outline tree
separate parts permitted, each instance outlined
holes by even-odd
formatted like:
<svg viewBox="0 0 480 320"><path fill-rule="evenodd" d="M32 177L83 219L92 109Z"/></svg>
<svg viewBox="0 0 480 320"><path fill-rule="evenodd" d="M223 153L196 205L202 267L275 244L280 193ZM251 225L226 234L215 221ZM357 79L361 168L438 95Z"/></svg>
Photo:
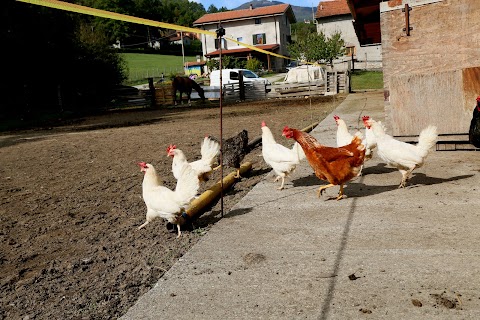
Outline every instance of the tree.
<svg viewBox="0 0 480 320"><path fill-rule="evenodd" d="M4 100L1 105L0 116L27 117L35 118L39 114L72 110L82 110L103 107L111 89L125 79L124 65L117 53L110 49L103 33L92 27L84 16L59 10L30 5L12 0L2 8L2 15L6 19L1 19L2 27L0 33L0 40L5 46L6 61L15 68L5 68L2 79L9 81L0 87L0 93ZM32 29L36 35L32 38Z"/></svg>
<svg viewBox="0 0 480 320"><path fill-rule="evenodd" d="M212 4L208 7L207 12L208 13L212 13L223 12L230 11L224 6L222 6L222 7L218 9L215 5Z"/></svg>
<svg viewBox="0 0 480 320"><path fill-rule="evenodd" d="M302 22L298 22L291 25L292 31L292 39L294 40L303 38L307 36L312 33L316 33L316 25L314 24L309 24Z"/></svg>
<svg viewBox="0 0 480 320"><path fill-rule="evenodd" d="M203 16L206 12L202 4L196 2L185 0L85 0L77 0L73 2L95 8L156 21L191 27L194 21ZM161 38L160 29L138 24L102 18L93 18L92 27L99 29L106 34L109 42L113 44L118 40L123 44L138 48L147 48L149 42L154 39Z"/></svg>
<svg viewBox="0 0 480 320"><path fill-rule="evenodd" d="M230 56L224 56L226 55L222 56L222 69L227 69L238 68L242 69L245 68L245 61L242 60L238 58ZM214 70L220 69L219 68L219 59L210 59L205 63L208 68L210 72Z"/></svg>
<svg viewBox="0 0 480 320"><path fill-rule="evenodd" d="M327 62L332 65L333 60L344 54L345 50L344 45L344 41L341 36L341 32L335 32L328 38L323 31L318 33L309 33L302 37L298 38L296 42L287 45L290 55L297 60L305 60L311 62Z"/></svg>

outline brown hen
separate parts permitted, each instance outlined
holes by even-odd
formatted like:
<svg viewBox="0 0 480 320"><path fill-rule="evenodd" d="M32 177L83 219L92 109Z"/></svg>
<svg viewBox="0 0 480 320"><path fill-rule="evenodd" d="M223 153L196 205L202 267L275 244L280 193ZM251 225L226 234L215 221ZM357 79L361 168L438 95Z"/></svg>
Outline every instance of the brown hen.
<svg viewBox="0 0 480 320"><path fill-rule="evenodd" d="M356 135L350 144L344 146L339 148L323 146L312 136L305 132L286 126L281 134L287 138L292 138L299 143L303 150L310 165L318 178L329 182L329 184L319 188L317 192L319 198L325 189L332 187L336 185L340 185L340 189L336 199L339 200L343 198L343 194L344 184L349 181L360 173L364 161L365 153L365 148L360 138Z"/></svg>

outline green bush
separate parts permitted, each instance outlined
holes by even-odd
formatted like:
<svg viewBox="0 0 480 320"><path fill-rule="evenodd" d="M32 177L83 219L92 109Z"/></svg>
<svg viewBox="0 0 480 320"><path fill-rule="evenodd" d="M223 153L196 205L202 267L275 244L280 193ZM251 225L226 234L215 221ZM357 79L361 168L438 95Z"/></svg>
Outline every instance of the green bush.
<svg viewBox="0 0 480 320"><path fill-rule="evenodd" d="M258 59L254 58L247 60L246 65L246 69L253 71L256 71L260 69L261 67L261 63Z"/></svg>

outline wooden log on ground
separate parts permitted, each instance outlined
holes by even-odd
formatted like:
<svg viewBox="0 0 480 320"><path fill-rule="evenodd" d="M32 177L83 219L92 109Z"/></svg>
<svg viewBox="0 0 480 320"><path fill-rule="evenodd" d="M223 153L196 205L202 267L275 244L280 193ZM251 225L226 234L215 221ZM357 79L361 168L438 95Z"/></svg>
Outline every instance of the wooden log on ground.
<svg viewBox="0 0 480 320"><path fill-rule="evenodd" d="M179 219L179 224L182 225L186 222L187 219L191 219L195 217L208 205L215 199L220 196L222 189L222 184L220 179L219 181L206 191L197 198L192 201L188 209ZM223 178L223 189L224 191L231 187L236 181L235 174L236 176L236 171L234 171L229 174ZM241 165L240 170L240 175L242 175L248 171L252 169L252 163L246 162Z"/></svg>

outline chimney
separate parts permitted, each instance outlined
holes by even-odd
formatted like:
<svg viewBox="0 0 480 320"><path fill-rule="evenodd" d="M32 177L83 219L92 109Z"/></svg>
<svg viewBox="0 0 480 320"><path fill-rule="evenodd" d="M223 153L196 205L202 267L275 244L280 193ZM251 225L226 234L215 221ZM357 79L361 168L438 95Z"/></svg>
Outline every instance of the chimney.
<svg viewBox="0 0 480 320"><path fill-rule="evenodd" d="M250 3L250 7L249 5L251 11L252 9L253 11L253 3Z"/></svg>

